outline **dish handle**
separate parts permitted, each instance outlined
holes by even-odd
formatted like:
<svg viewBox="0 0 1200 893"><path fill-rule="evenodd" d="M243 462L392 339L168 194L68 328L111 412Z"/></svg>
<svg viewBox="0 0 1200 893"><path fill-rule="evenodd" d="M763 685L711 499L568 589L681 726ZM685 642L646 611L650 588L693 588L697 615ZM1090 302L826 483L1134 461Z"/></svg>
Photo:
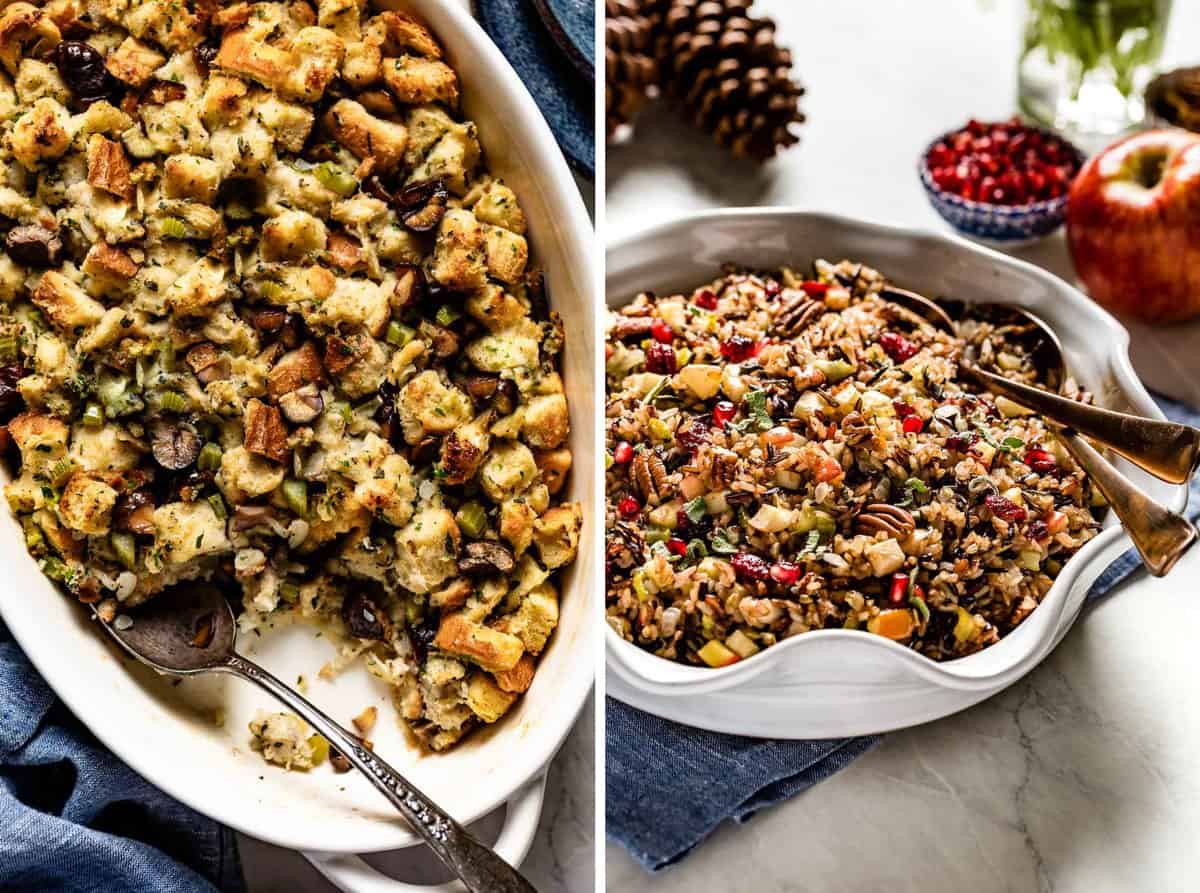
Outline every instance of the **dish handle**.
<svg viewBox="0 0 1200 893"><path fill-rule="evenodd" d="M456 881L435 885L413 884L391 878L371 866L357 854L302 852L303 856L331 883L345 893L458 893L463 887ZM497 854L509 864L518 868L530 850L539 825L544 799L547 776L544 771L517 791L506 803L504 824L493 848Z"/></svg>

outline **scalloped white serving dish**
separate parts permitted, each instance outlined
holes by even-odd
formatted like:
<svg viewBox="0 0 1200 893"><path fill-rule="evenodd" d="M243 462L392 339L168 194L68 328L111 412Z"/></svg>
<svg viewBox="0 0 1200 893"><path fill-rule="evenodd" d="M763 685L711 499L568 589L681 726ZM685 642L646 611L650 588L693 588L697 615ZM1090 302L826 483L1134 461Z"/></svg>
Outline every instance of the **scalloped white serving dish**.
<svg viewBox="0 0 1200 893"><path fill-rule="evenodd" d="M529 692L498 726L481 730L449 754L426 757L407 741L385 685L356 667L332 683L317 679L317 670L334 652L311 626L288 626L258 637L242 636L238 648L289 683L305 674L310 698L344 725L370 703L379 706L379 720L372 735L377 751L465 825L509 801L503 852L514 863L524 857L536 828L543 784L539 777L570 730L593 682L595 629L594 576L597 548L591 517L594 513L594 326L593 233L576 184L544 120L516 74L462 5L438 0L411 0L403 4L432 26L461 77L466 113L477 121L490 166L514 188L528 217L532 252L546 272L551 303L567 323L563 374L572 411L571 443L575 464L567 495L584 503L586 518L578 562L564 575L560 622ZM40 573L25 549L21 529L7 510L0 512L0 558L7 578L0 588L0 612L25 652L68 707L117 755L154 784L202 813L249 835L287 848L342 854L395 850L420 841L359 773L337 775L325 768L309 773L285 773L250 751L247 724L257 709L282 709L247 683L227 678L194 678L176 684L124 659L91 624L86 609L60 594ZM342 889L396 889L348 856L317 863ZM211 721L217 707L225 713L223 728Z"/></svg>
<svg viewBox="0 0 1200 893"><path fill-rule="evenodd" d="M1068 562L1041 605L1011 634L982 652L940 664L889 640L860 631L824 630L798 635L727 668L711 669L684 665L654 656L625 641L606 625L608 694L637 707L682 723L719 732L778 738L828 738L875 733L923 723L957 711L989 697L1024 676L1050 652L1076 619L1088 589L1105 567L1132 544L1112 516L1103 530ZM694 215L635 234L607 248L607 304L618 308L644 290L666 293L690 289L717 276L722 263L732 262L761 268L845 257L874 266L899 285L927 294L980 302L1014 303L1035 310L1061 337L1072 373L1105 405L1159 418L1163 416L1134 373L1128 355L1129 335L1113 318L1070 285L1038 268L959 238L869 224L834 215L786 209L730 209ZM1121 470L1156 499L1178 511L1187 504L1187 487L1165 484L1120 459Z"/></svg>

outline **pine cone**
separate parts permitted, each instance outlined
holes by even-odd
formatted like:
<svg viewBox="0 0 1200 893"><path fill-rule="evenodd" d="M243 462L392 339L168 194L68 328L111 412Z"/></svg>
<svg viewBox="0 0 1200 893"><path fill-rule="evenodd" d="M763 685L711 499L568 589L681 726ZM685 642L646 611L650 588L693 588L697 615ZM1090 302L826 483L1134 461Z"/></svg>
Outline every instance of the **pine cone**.
<svg viewBox="0 0 1200 893"><path fill-rule="evenodd" d="M657 80L657 66L651 54L651 20L641 13L641 0L605 0L606 74L606 123L608 138L612 137L621 125L629 123L646 98L647 90Z"/></svg>
<svg viewBox="0 0 1200 893"><path fill-rule="evenodd" d="M663 89L703 129L735 156L765 162L779 150L799 142L790 126L805 121L798 104L805 89L791 78L791 52L775 43L775 25L770 19L751 17L749 0L642 0L655 23L655 48Z"/></svg>

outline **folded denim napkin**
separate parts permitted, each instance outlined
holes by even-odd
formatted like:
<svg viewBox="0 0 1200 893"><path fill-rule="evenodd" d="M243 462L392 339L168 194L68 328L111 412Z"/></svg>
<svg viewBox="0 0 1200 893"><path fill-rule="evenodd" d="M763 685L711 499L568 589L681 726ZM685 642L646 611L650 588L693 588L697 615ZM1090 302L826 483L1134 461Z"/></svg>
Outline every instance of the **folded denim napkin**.
<svg viewBox="0 0 1200 893"><path fill-rule="evenodd" d="M60 702L31 665L5 626L0 622L0 829L0 890L46 893L189 893L241 893L245 890L234 832L186 808L147 782L105 749Z"/></svg>
<svg viewBox="0 0 1200 893"><path fill-rule="evenodd" d="M841 770L880 739L876 736L836 740L782 741L726 735L691 728L646 713L608 697L606 704L606 818L608 835L624 846L647 870L656 871L680 861L726 818L742 824L759 810L786 800ZM1141 566L1137 553L1131 549L1107 567L1088 593L1088 600L1099 598ZM1200 426L1200 412L1161 396L1155 399L1169 419ZM1200 515L1200 477L1191 481L1188 514L1193 519Z"/></svg>

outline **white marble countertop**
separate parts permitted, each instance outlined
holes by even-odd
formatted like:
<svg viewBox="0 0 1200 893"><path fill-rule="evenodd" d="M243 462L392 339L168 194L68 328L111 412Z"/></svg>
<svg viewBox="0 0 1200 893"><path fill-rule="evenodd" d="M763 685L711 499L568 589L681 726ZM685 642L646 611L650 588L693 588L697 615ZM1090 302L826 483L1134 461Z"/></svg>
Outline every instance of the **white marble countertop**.
<svg viewBox="0 0 1200 893"><path fill-rule="evenodd" d="M1050 658L1023 682L978 707L935 723L888 736L874 750L823 784L737 828L727 823L679 866L650 877L616 844L608 844L607 888L624 891L886 891L932 893L1038 891L1194 890L1195 842L1200 836L1200 720L1195 693L1195 647L1188 624L1200 571L1200 552L1192 552L1166 580L1135 579L1086 614ZM640 123L637 143L608 152L607 231L611 237L691 210L726 205L791 205L829 210L880 222L942 229L913 172L921 149L932 136L971 117L1005 118L1015 107L1018 0L962 0L932 4L845 0L829 3L759 0L755 7L774 17L809 90L802 144L762 171L734 163L666 115L650 115ZM1200 323L1159 331L1134 326L1134 362L1151 385L1200 404ZM1197 62L1200 2L1177 0L1166 55L1168 60ZM1069 278L1070 266L1061 237L1018 253Z"/></svg>

